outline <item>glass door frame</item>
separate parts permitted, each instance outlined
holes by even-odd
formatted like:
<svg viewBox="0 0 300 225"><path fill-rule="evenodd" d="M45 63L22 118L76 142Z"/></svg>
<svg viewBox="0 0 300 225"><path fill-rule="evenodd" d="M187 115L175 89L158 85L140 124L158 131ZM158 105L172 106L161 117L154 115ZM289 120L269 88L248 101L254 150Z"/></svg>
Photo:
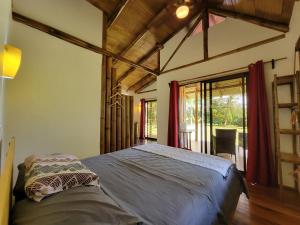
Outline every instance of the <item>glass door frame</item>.
<svg viewBox="0 0 300 225"><path fill-rule="evenodd" d="M231 80L241 78L242 80L242 89L243 121L243 156L244 154L243 161L244 169L243 173L245 173L247 168L246 161L246 119L245 101L247 90L247 84L248 72L241 73L222 77L206 80L200 81L200 95L201 103L204 101L203 107L202 109L202 104L200 104L201 116L203 118L204 116L204 124L203 123L203 119L201 119L201 123L200 126L202 130L203 125L208 124L208 117L209 115L210 135L210 154L214 155L213 150L213 128L212 121L213 123L212 106L212 83L217 82ZM201 142L201 152L207 154L208 152L208 141L207 126L205 125L204 128L204 132L201 132L200 140L204 137L204 147ZM209 96L209 101L207 100ZM209 114L208 112L207 108L209 110Z"/></svg>

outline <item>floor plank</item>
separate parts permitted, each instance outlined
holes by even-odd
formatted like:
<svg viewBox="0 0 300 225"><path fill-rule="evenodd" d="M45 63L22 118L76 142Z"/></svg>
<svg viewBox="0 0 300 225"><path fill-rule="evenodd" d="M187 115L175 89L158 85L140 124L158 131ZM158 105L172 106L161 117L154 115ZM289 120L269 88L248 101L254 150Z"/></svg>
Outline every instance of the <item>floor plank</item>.
<svg viewBox="0 0 300 225"><path fill-rule="evenodd" d="M276 188L270 188L259 186L249 186L249 191L250 197L249 199L243 194L240 199L234 218L232 225L296 225L300 224L300 195L295 192L287 190L280 190Z"/></svg>

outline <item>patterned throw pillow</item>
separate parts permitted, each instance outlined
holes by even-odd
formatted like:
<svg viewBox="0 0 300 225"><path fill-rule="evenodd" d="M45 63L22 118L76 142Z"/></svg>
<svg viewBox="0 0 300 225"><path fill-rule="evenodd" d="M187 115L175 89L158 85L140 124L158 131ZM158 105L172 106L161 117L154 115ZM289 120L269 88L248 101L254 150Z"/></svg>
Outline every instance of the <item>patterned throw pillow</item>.
<svg viewBox="0 0 300 225"><path fill-rule="evenodd" d="M56 155L42 156L32 155L25 160L25 192L27 197L35 201L39 202L45 197L55 193L75 187L82 186L96 186L100 187L99 182L99 178L96 174L89 170L86 166L81 163L77 157L70 155L54 154Z"/></svg>

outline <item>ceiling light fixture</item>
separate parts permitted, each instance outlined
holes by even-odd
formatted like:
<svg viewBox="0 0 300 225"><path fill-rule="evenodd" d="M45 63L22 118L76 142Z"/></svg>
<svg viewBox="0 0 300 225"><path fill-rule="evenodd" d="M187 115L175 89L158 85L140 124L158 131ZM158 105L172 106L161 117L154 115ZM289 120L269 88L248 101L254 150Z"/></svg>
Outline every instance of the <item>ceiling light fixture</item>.
<svg viewBox="0 0 300 225"><path fill-rule="evenodd" d="M186 5L181 5L177 8L176 13L177 18L182 19L186 18L188 16L189 12L189 7Z"/></svg>

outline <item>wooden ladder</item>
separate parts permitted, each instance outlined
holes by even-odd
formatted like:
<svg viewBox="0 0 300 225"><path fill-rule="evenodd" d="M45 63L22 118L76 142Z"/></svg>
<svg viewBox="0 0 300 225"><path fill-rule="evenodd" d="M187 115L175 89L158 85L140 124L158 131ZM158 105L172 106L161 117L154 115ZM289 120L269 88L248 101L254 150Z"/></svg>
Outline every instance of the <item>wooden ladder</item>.
<svg viewBox="0 0 300 225"><path fill-rule="evenodd" d="M276 153L276 157L275 166L278 173L279 181L279 185L281 189L283 187L282 166L282 162L291 163L294 165L294 169L296 169L297 165L300 165L300 158L297 153L297 138L299 138L300 132L300 123L299 110L300 108L298 103L300 102L300 75L299 71L294 75L282 76L278 77L277 75L274 76L273 87L273 97L274 129L275 143ZM291 129L281 129L279 124L280 116L280 109L289 109L291 113L291 119L292 117L296 118L292 124ZM290 96L291 102L287 103L278 103L278 87L283 85L288 85L290 89ZM281 135L292 135L292 145L293 147L292 152L288 153L285 151L281 151L280 140ZM295 188L297 189L298 186L295 180Z"/></svg>

